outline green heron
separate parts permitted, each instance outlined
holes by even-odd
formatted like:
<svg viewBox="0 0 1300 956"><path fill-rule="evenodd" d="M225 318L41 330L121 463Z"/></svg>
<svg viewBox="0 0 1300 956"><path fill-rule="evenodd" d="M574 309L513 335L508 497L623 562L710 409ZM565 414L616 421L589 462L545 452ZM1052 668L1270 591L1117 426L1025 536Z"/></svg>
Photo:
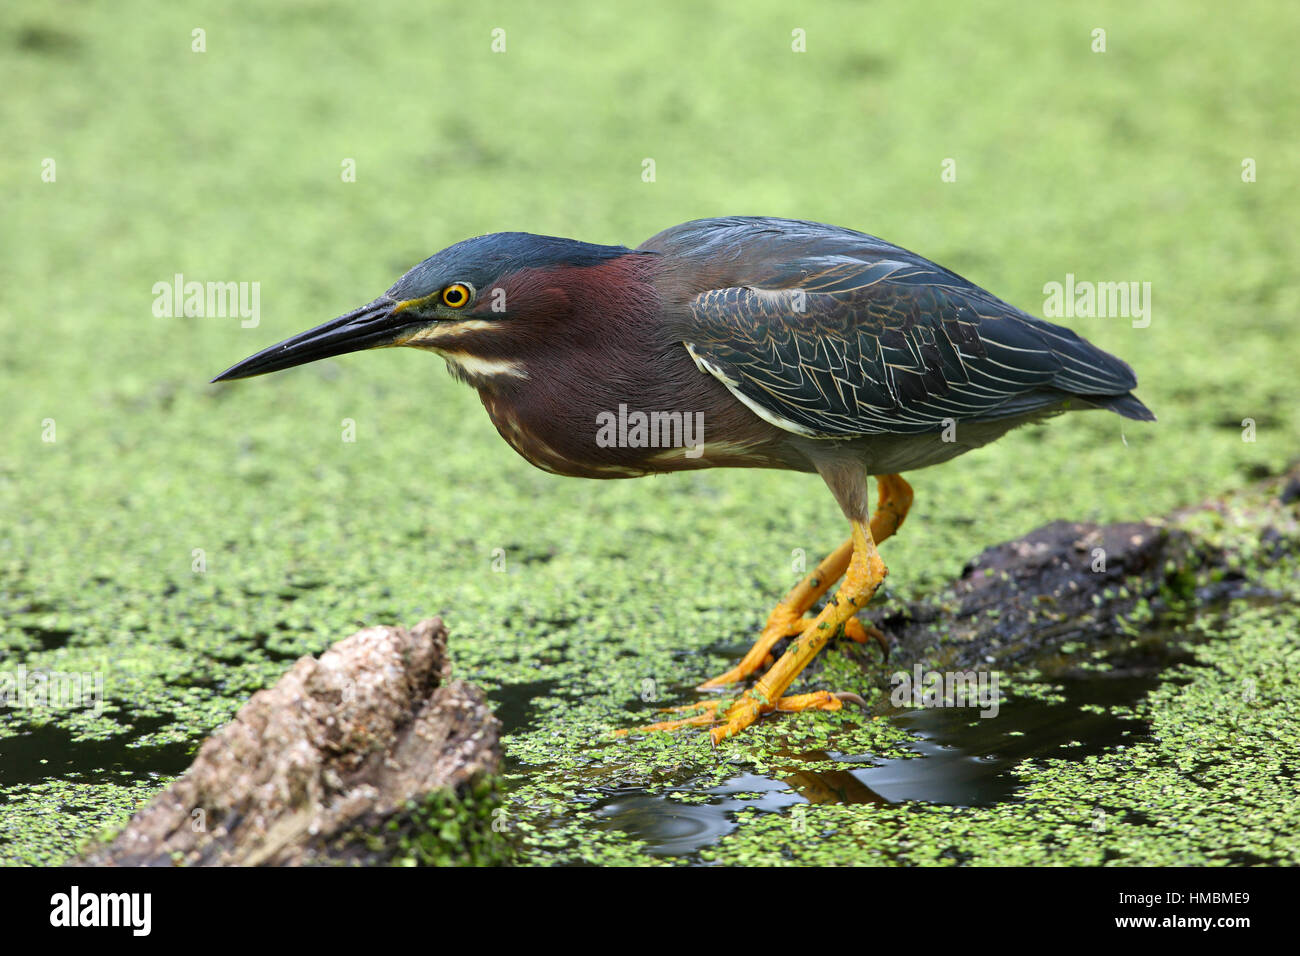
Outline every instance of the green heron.
<svg viewBox="0 0 1300 956"><path fill-rule="evenodd" d="M736 667L700 686L708 689L741 682L767 668L754 685L727 706L697 704L702 713L653 726L712 725L713 743L743 730L763 712L840 708L844 696L823 692L784 696L796 676L834 635L867 640L867 630L855 619L887 574L876 546L898 530L908 513L913 491L898 473L941 463L1024 425L1072 408L1104 408L1134 420L1155 420L1131 391L1137 383L1131 367L1065 328L1032 317L939 265L868 234L818 223L771 218L736 217L699 220L669 228L633 249L516 232L489 234L457 243L418 264L375 301L246 358L213 381L254 376L361 349L408 346L440 354L455 377L475 387L500 435L530 463L558 475L613 479L709 467L758 467L820 473L849 522L852 535L777 603L754 646ZM842 578L834 596L815 614L814 605ZM869 504L869 476L877 482L877 506ZM773 650L785 638L794 638L774 663Z"/></svg>

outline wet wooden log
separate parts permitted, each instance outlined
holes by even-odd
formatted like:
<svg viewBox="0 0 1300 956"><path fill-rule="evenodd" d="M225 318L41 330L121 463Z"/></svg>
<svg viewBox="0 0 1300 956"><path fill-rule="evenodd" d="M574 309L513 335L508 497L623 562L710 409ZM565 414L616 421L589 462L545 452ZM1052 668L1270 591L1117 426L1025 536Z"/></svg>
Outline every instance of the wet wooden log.
<svg viewBox="0 0 1300 956"><path fill-rule="evenodd" d="M1252 488L1148 521L1102 525L1058 521L1039 528L1021 538L986 549L967 564L958 580L936 594L914 602L873 606L866 613L891 641L890 664L909 667L918 661L939 669L961 669L1035 661L1066 642L1103 640L1151 626L1155 622L1258 590L1250 570L1294 557L1300 549L1296 499L1300 499L1300 466ZM1207 513L1230 530L1214 541L1196 529Z"/></svg>
<svg viewBox="0 0 1300 956"><path fill-rule="evenodd" d="M1120 621L1133 613L1140 601L1159 600L1163 589L1179 586L1180 576L1189 565L1202 563L1188 534L1146 523L1092 524L1057 521L1037 529L1022 538L990 547L967 563L959 579L937 595L890 610L877 624L892 639L891 662L927 660L934 664L959 669L991 663L990 657L1004 663L1033 658L1061 643L1119 633Z"/></svg>
<svg viewBox="0 0 1300 956"><path fill-rule="evenodd" d="M499 726L480 688L450 679L446 627L434 618L412 628L370 627L338 642L318 658L303 657L272 687L254 694L231 722L203 742L191 767L129 822L116 838L85 855L80 862L91 865L299 865L384 862L463 863L494 862L504 851L492 830L492 776L500 765Z"/></svg>

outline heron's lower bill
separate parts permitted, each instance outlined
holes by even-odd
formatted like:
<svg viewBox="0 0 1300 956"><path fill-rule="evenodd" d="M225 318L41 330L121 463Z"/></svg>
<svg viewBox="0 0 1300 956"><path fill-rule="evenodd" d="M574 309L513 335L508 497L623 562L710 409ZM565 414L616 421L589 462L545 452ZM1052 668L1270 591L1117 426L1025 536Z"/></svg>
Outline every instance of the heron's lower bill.
<svg viewBox="0 0 1300 956"><path fill-rule="evenodd" d="M414 324L411 318L393 310L398 303L387 297L381 297L351 312L271 346L241 361L212 380L216 382L245 378L282 370L322 359L352 352L394 344L402 331Z"/></svg>

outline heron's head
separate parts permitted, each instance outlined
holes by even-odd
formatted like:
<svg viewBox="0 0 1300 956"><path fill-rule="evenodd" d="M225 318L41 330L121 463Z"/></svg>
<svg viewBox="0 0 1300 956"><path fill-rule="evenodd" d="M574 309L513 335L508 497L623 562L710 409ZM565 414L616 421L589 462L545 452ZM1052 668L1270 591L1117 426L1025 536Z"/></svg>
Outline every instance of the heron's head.
<svg viewBox="0 0 1300 956"><path fill-rule="evenodd" d="M266 348L221 373L213 382L256 376L355 351L398 346L416 347L441 353L455 372L472 381L497 376L528 376L527 359L550 334L565 335L565 324L577 307L592 310L611 298L610 287L642 273L621 265L647 255L619 246L607 246L517 232L488 234L457 243L416 265L379 298L339 317Z"/></svg>

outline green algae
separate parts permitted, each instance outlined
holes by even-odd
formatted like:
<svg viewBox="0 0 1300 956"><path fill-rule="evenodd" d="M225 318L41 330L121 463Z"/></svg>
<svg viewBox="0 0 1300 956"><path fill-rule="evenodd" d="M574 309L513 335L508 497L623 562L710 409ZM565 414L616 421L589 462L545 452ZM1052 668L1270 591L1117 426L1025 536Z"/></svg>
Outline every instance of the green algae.
<svg viewBox="0 0 1300 956"><path fill-rule="evenodd" d="M749 814L736 831L700 854L706 862L767 865L879 864L906 865L1218 865L1258 863L1300 864L1300 787L1295 774L1300 765L1300 714L1294 686L1300 655L1294 643L1300 616L1295 606L1251 607L1244 602L1231 608L1214 640L1194 646L1194 664L1176 666L1134 712L1151 725L1146 740L1079 760L1064 758L1029 761L1015 768L1022 785L1015 800L993 807L956 807L911 802L894 806L809 805L802 822L814 839L791 839L791 821L776 815Z"/></svg>
<svg viewBox="0 0 1300 956"><path fill-rule="evenodd" d="M118 782L82 782L73 775L66 779L53 778L37 783L6 787L0 805L0 860L9 865L59 866L94 841L109 838L125 824L132 814L148 803L171 779L163 775L123 773Z"/></svg>
<svg viewBox="0 0 1300 956"><path fill-rule="evenodd" d="M429 866L491 866L509 864L513 855L513 846L505 834L499 793L494 778L483 776L453 789L443 788L432 791L419 800L408 801L404 807L381 822L360 822L352 829L331 840L328 849L329 861L359 865Z"/></svg>
<svg viewBox="0 0 1300 956"><path fill-rule="evenodd" d="M1044 282L1063 276L1152 280L1159 299L1150 328L1098 317L1068 324L1133 364L1160 425L1140 427L1097 412L1067 416L913 477L917 503L903 531L882 549L892 571L871 612L950 581L973 553L1057 517L1105 522L1162 513L1283 470L1300 446L1290 342L1299 305L1294 188L1278 171L1300 166L1300 132L1277 119L1300 110L1286 25L1297 15L1260 1L1194 13L1175 3L1100 5L1113 51L1093 55L1087 25L1050 9L950 10L939 22L907 7L863 13L848 2L801 13L810 52L790 55L788 7L751 3L743 19L685 3L564 13L504 4L511 52L492 57L478 25L443 16L449 56L392 41L428 30L428 10L315 4L311 16L248 4L209 14L207 53L189 52L193 14L131 4L86 8L72 21L39 4L6 7L2 57L12 79L0 115L14 148L0 156L13 245L0 260L0 386L6 411L0 472L0 665L103 673L104 713L0 709L0 862L51 862L164 786L192 748L302 654L317 653L360 626L446 617L457 675L480 683L519 715L507 738L506 815L525 863L663 863L600 816L600 801L629 788L684 801L737 776L844 770L832 753L906 757L908 733L851 711L774 719L714 752L700 734L613 739L608 731L642 724L743 653L804 554L811 561L845 536L839 511L815 477L719 471L632 482L565 481L532 469L501 443L473 396L428 356L399 350L332 361L252 382L209 387L207 378L259 347L369 299L412 263L457 238L505 227L627 243L694 216L756 211L839 222L901 241L1035 312ZM1039 817L1012 808L808 806L801 821L839 833L821 842L792 831L792 812L739 811L740 826L700 855L721 861L947 862L1150 858L1167 844L1112 784L1125 767L1099 759L1023 768ZM1272 833L1295 832L1289 808L1236 793L1245 784L1280 797L1240 750L1207 733L1180 735L1189 751L1243 764L1210 787L1147 768L1192 807L1201 787L1258 829L1250 839L1225 812L1199 811L1251 860ZM262 283L262 324L152 316L150 288L174 275ZM1187 519L1203 539L1232 551L1235 573L1292 596L1295 583L1240 526L1251 516L1202 512ZM856 690L878 705L882 668L857 647L837 648L797 689ZM1256 669L1287 671L1286 622L1266 612L1248 636L1224 627L1223 645L1254 646ZM1138 707L1149 721L1206 719L1217 735L1238 733L1170 691ZM782 151L771 130L812 128L835 149ZM18 781L5 754L24 738L42 741L44 756ZM1190 675L1197 680L1264 679L1241 662L1217 660ZM1169 838L1181 860L1224 860L1186 834ZM1270 726L1284 738L1294 699L1283 682ZM1200 584L1189 571L1169 586L1194 611ZM1024 699L1059 697L1048 677L1017 687ZM957 154L959 182L940 182L939 160ZM358 182L339 183L338 161L358 157ZM1259 159L1259 182L1240 182L1242 156ZM58 160L58 182L40 182L39 158ZM658 182L640 181L642 156L658 159ZM342 420L356 422L357 441L341 441ZM1107 831L1086 829L1107 806ZM719 45L756 55L718 58Z"/></svg>

